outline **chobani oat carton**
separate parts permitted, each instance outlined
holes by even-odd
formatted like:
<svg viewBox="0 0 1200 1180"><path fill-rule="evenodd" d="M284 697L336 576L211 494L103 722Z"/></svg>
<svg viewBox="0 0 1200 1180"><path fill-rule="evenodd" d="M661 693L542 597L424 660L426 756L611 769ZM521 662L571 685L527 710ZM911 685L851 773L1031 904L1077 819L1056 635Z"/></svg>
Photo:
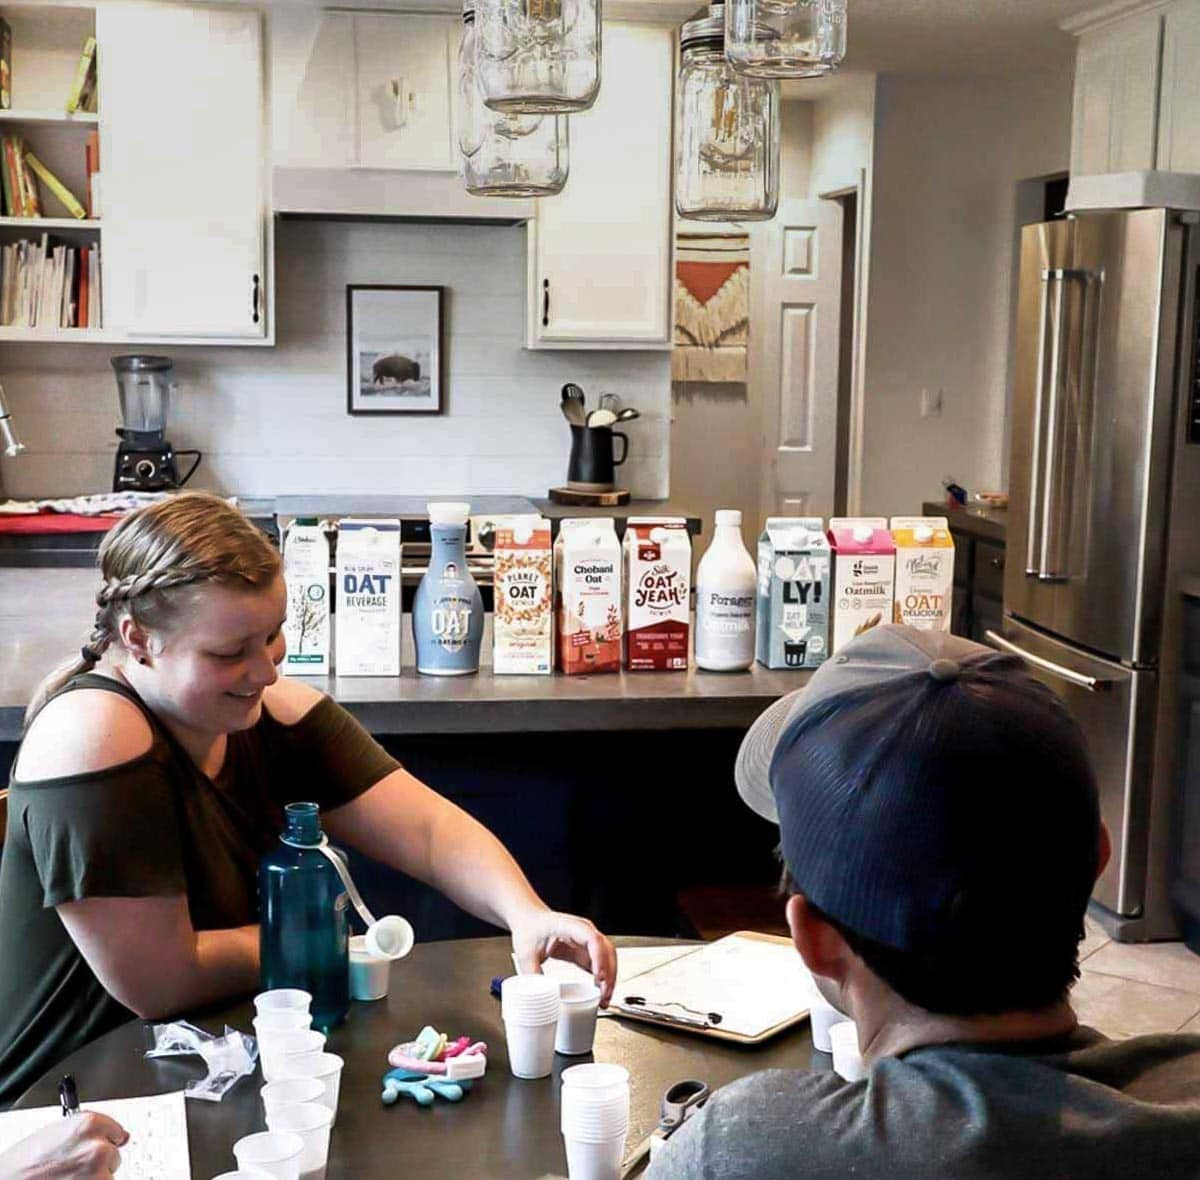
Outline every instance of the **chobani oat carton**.
<svg viewBox="0 0 1200 1180"><path fill-rule="evenodd" d="M511 517L497 523L494 548L494 673L499 674L550 674L553 661L553 554L549 521L531 515Z"/></svg>
<svg viewBox="0 0 1200 1180"><path fill-rule="evenodd" d="M810 668L824 663L829 651L831 580L830 548L820 517L798 518L772 517L767 520L758 544L758 609L757 660L769 669Z"/></svg>
<svg viewBox="0 0 1200 1180"><path fill-rule="evenodd" d="M571 518L562 520L554 551L556 664L560 671L568 675L619 671L621 658L622 617L621 608L621 548L612 518Z"/></svg>
<svg viewBox="0 0 1200 1180"><path fill-rule="evenodd" d="M890 524L896 552L895 591L892 621L921 629L949 631L951 623L951 610L955 555L954 543L945 517L892 517Z"/></svg>
<svg viewBox="0 0 1200 1180"><path fill-rule="evenodd" d="M892 619L895 569L895 546L885 518L834 518L830 520L829 537L834 553L834 600L832 652L836 652L854 637Z"/></svg>
<svg viewBox="0 0 1200 1180"><path fill-rule="evenodd" d="M627 604L625 646L625 667L630 670L686 670L689 662L691 548L686 519L672 517L654 518L632 517L627 522L624 543Z"/></svg>

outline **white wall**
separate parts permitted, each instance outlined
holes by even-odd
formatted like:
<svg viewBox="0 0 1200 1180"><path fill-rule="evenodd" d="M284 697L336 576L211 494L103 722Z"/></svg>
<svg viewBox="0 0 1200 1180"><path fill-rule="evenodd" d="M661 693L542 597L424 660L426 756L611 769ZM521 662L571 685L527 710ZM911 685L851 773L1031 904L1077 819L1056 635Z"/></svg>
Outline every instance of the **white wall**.
<svg viewBox="0 0 1200 1180"><path fill-rule="evenodd" d="M862 171L871 169L875 131L876 74L846 71L823 83L823 96L812 104L812 154L810 170L810 196L822 196L859 186Z"/></svg>
<svg viewBox="0 0 1200 1180"><path fill-rule="evenodd" d="M1017 183L1023 179L1064 171L1068 166L1072 79L1069 60L1060 71L1002 79L888 76L880 78L876 107L869 306L866 349L862 510L869 513L912 512L922 500L941 497L941 478L950 474L972 491L999 487L1003 472ZM921 389L944 390L942 417L920 418Z"/></svg>
<svg viewBox="0 0 1200 1180"><path fill-rule="evenodd" d="M533 352L523 349L525 230L521 228L282 221L277 232L277 348L170 348L181 390L169 434L176 447L199 447L206 455L195 486L243 494L355 491L545 495L548 487L565 482L569 435L559 409L559 388L567 380L579 381L594 402L601 391L613 391L644 414L629 426L631 459L622 471L635 496L665 498L669 487L669 353ZM156 351L150 347L21 344L0 346L0 375L28 453L13 461L0 457L0 485L9 496L41 497L107 490L111 484L118 406L109 357L121 351ZM446 285L448 412L438 417L351 417L346 414L346 296L346 283Z"/></svg>

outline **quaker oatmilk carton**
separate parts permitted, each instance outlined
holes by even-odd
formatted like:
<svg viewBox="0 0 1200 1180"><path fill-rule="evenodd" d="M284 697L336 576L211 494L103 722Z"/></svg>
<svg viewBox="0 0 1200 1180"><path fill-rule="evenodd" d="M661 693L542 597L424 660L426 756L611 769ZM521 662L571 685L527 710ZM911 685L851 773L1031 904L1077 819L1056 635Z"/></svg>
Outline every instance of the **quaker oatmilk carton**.
<svg viewBox="0 0 1200 1180"><path fill-rule="evenodd" d="M287 616L284 627L287 650L283 667L285 672L313 675L327 675L330 670L330 638L329 545L324 528L315 518L298 517L287 527L284 543L283 559L287 598Z"/></svg>
<svg viewBox="0 0 1200 1180"><path fill-rule="evenodd" d="M622 625L621 604L621 549L612 518L574 518L562 520L555 548L555 583L557 667L567 675L620 671Z"/></svg>
<svg viewBox="0 0 1200 1180"><path fill-rule="evenodd" d="M335 673L340 676L399 676L401 667L401 527L398 519L346 519L339 520L336 566Z"/></svg>
<svg viewBox="0 0 1200 1180"><path fill-rule="evenodd" d="M630 670L686 670L689 662L689 639L691 546L685 518L656 518L632 517L628 520L624 540L627 610L625 644L625 667Z"/></svg>
<svg viewBox="0 0 1200 1180"><path fill-rule="evenodd" d="M494 673L499 674L550 674L553 662L553 577L550 522L533 515L511 517L497 523L494 548Z"/></svg>
<svg viewBox="0 0 1200 1180"><path fill-rule="evenodd" d="M895 546L885 518L833 518L830 522L829 536L834 552L834 602L832 651L836 652L852 638L892 618L895 569Z"/></svg>
<svg viewBox="0 0 1200 1180"><path fill-rule="evenodd" d="M896 551L895 591L892 621L916 628L946 631L950 629L955 550L946 517L892 517L890 524Z"/></svg>
<svg viewBox="0 0 1200 1180"><path fill-rule="evenodd" d="M825 661L829 652L831 584L831 555L821 518L768 518L758 544L758 601L757 660L771 669L816 667Z"/></svg>

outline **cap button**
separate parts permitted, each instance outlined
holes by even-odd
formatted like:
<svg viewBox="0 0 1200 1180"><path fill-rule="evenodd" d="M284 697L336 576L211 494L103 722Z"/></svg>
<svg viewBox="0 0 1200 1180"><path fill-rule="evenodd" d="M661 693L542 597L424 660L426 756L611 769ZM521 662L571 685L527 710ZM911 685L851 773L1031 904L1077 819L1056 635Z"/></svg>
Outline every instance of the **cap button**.
<svg viewBox="0 0 1200 1180"><path fill-rule="evenodd" d="M929 668L929 674L935 680L943 682L953 682L959 678L961 671L960 665L956 661L949 659L941 658L932 662Z"/></svg>

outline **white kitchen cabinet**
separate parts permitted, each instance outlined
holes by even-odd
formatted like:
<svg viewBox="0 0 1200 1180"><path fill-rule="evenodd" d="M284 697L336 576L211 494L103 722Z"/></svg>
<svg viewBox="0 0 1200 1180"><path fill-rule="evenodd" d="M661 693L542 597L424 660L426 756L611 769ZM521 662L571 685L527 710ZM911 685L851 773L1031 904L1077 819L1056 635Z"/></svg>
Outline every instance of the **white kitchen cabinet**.
<svg viewBox="0 0 1200 1180"><path fill-rule="evenodd" d="M670 349L672 336L672 105L676 33L668 27L604 22L602 76L599 98L592 110L570 117L570 172L563 193L540 200L528 230L528 306L526 344L529 348Z"/></svg>
<svg viewBox="0 0 1200 1180"><path fill-rule="evenodd" d="M101 110L104 313L106 329L135 336L248 340L267 336L265 142L261 16L249 9L130 2L100 5L96 17L103 73Z"/></svg>
<svg viewBox="0 0 1200 1180"><path fill-rule="evenodd" d="M1200 172L1200 18L1200 0L1182 0L1167 9L1164 14L1160 111L1156 167L1162 170L1180 172Z"/></svg>

